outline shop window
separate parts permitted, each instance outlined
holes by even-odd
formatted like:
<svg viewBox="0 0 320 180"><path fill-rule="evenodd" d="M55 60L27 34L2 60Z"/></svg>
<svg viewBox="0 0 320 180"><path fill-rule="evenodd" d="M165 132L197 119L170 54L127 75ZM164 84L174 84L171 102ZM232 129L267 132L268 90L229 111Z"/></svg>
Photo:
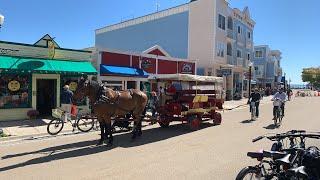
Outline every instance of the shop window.
<svg viewBox="0 0 320 180"><path fill-rule="evenodd" d="M0 107L1 109L8 108L30 108L31 106L31 76L29 75L1 75L0 80Z"/></svg>

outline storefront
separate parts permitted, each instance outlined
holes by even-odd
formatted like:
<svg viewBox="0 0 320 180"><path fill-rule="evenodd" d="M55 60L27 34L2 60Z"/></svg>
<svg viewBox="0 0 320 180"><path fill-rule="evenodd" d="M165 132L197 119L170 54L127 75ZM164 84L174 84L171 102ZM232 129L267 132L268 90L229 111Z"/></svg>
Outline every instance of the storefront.
<svg viewBox="0 0 320 180"><path fill-rule="evenodd" d="M51 109L60 106L60 94L62 87L66 84L70 85L70 90L75 91L77 86L78 79L83 75L93 75L97 73L95 68L91 65L91 52L87 51L67 49L60 48L48 34L42 38L34 45L18 43L6 42L0 41L0 120L11 120L24 119L28 118L27 113L28 111L33 109L38 111L41 117L47 116L51 114ZM83 106L87 104L87 102L83 102Z"/></svg>
<svg viewBox="0 0 320 180"><path fill-rule="evenodd" d="M137 53L125 52L103 49L98 50L96 54L98 60L97 64L101 64L97 67L99 74L98 79L105 84L105 85L118 90L135 89L139 89L148 91L157 89L156 84L149 82L148 77L149 75L166 74L195 74L196 66L196 62L187 59L183 59L175 58L171 57L165 50L158 46L153 46L155 47L150 48L142 53Z"/></svg>

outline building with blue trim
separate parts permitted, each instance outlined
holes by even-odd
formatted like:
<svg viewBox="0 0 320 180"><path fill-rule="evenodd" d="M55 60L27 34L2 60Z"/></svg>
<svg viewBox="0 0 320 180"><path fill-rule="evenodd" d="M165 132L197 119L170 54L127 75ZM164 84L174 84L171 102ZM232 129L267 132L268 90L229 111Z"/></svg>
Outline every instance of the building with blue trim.
<svg viewBox="0 0 320 180"><path fill-rule="evenodd" d="M268 45L261 45L259 46L255 46L254 49L255 53L254 60L254 64L255 74L258 86L263 88L267 87L272 88L277 88L281 83L282 74L281 61L281 52L278 50L271 50Z"/></svg>
<svg viewBox="0 0 320 180"><path fill-rule="evenodd" d="M196 0L182 5L126 21L100 28L95 31L95 46L99 49L106 49L125 51L142 52L151 47L158 45L165 49L171 57L195 60L197 60L197 74L202 75L223 76L225 81L224 85L228 99L232 99L235 93L239 94L242 96L248 94L248 81L244 75L248 70L248 65L253 55L253 33L255 22L251 19L249 10L247 7L242 11L236 8L231 8L226 0Z"/></svg>

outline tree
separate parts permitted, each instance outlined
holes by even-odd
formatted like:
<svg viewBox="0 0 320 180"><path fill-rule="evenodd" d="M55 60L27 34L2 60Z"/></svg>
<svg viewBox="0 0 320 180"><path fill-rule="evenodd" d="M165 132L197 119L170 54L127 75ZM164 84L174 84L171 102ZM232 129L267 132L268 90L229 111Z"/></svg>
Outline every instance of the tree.
<svg viewBox="0 0 320 180"><path fill-rule="evenodd" d="M310 68L304 68L302 72L302 80L303 82L307 82L311 84L312 86L317 87L319 88L320 86L320 68L316 68L312 67Z"/></svg>

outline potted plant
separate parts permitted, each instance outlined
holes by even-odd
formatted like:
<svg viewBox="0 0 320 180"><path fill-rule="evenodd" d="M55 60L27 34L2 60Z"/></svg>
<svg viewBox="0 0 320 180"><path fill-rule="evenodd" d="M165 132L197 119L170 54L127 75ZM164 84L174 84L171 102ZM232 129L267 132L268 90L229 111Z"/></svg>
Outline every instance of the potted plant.
<svg viewBox="0 0 320 180"><path fill-rule="evenodd" d="M27 117L28 116L30 120L35 119L37 119L35 118L39 115L39 111L32 109L33 110L29 110L27 113Z"/></svg>

